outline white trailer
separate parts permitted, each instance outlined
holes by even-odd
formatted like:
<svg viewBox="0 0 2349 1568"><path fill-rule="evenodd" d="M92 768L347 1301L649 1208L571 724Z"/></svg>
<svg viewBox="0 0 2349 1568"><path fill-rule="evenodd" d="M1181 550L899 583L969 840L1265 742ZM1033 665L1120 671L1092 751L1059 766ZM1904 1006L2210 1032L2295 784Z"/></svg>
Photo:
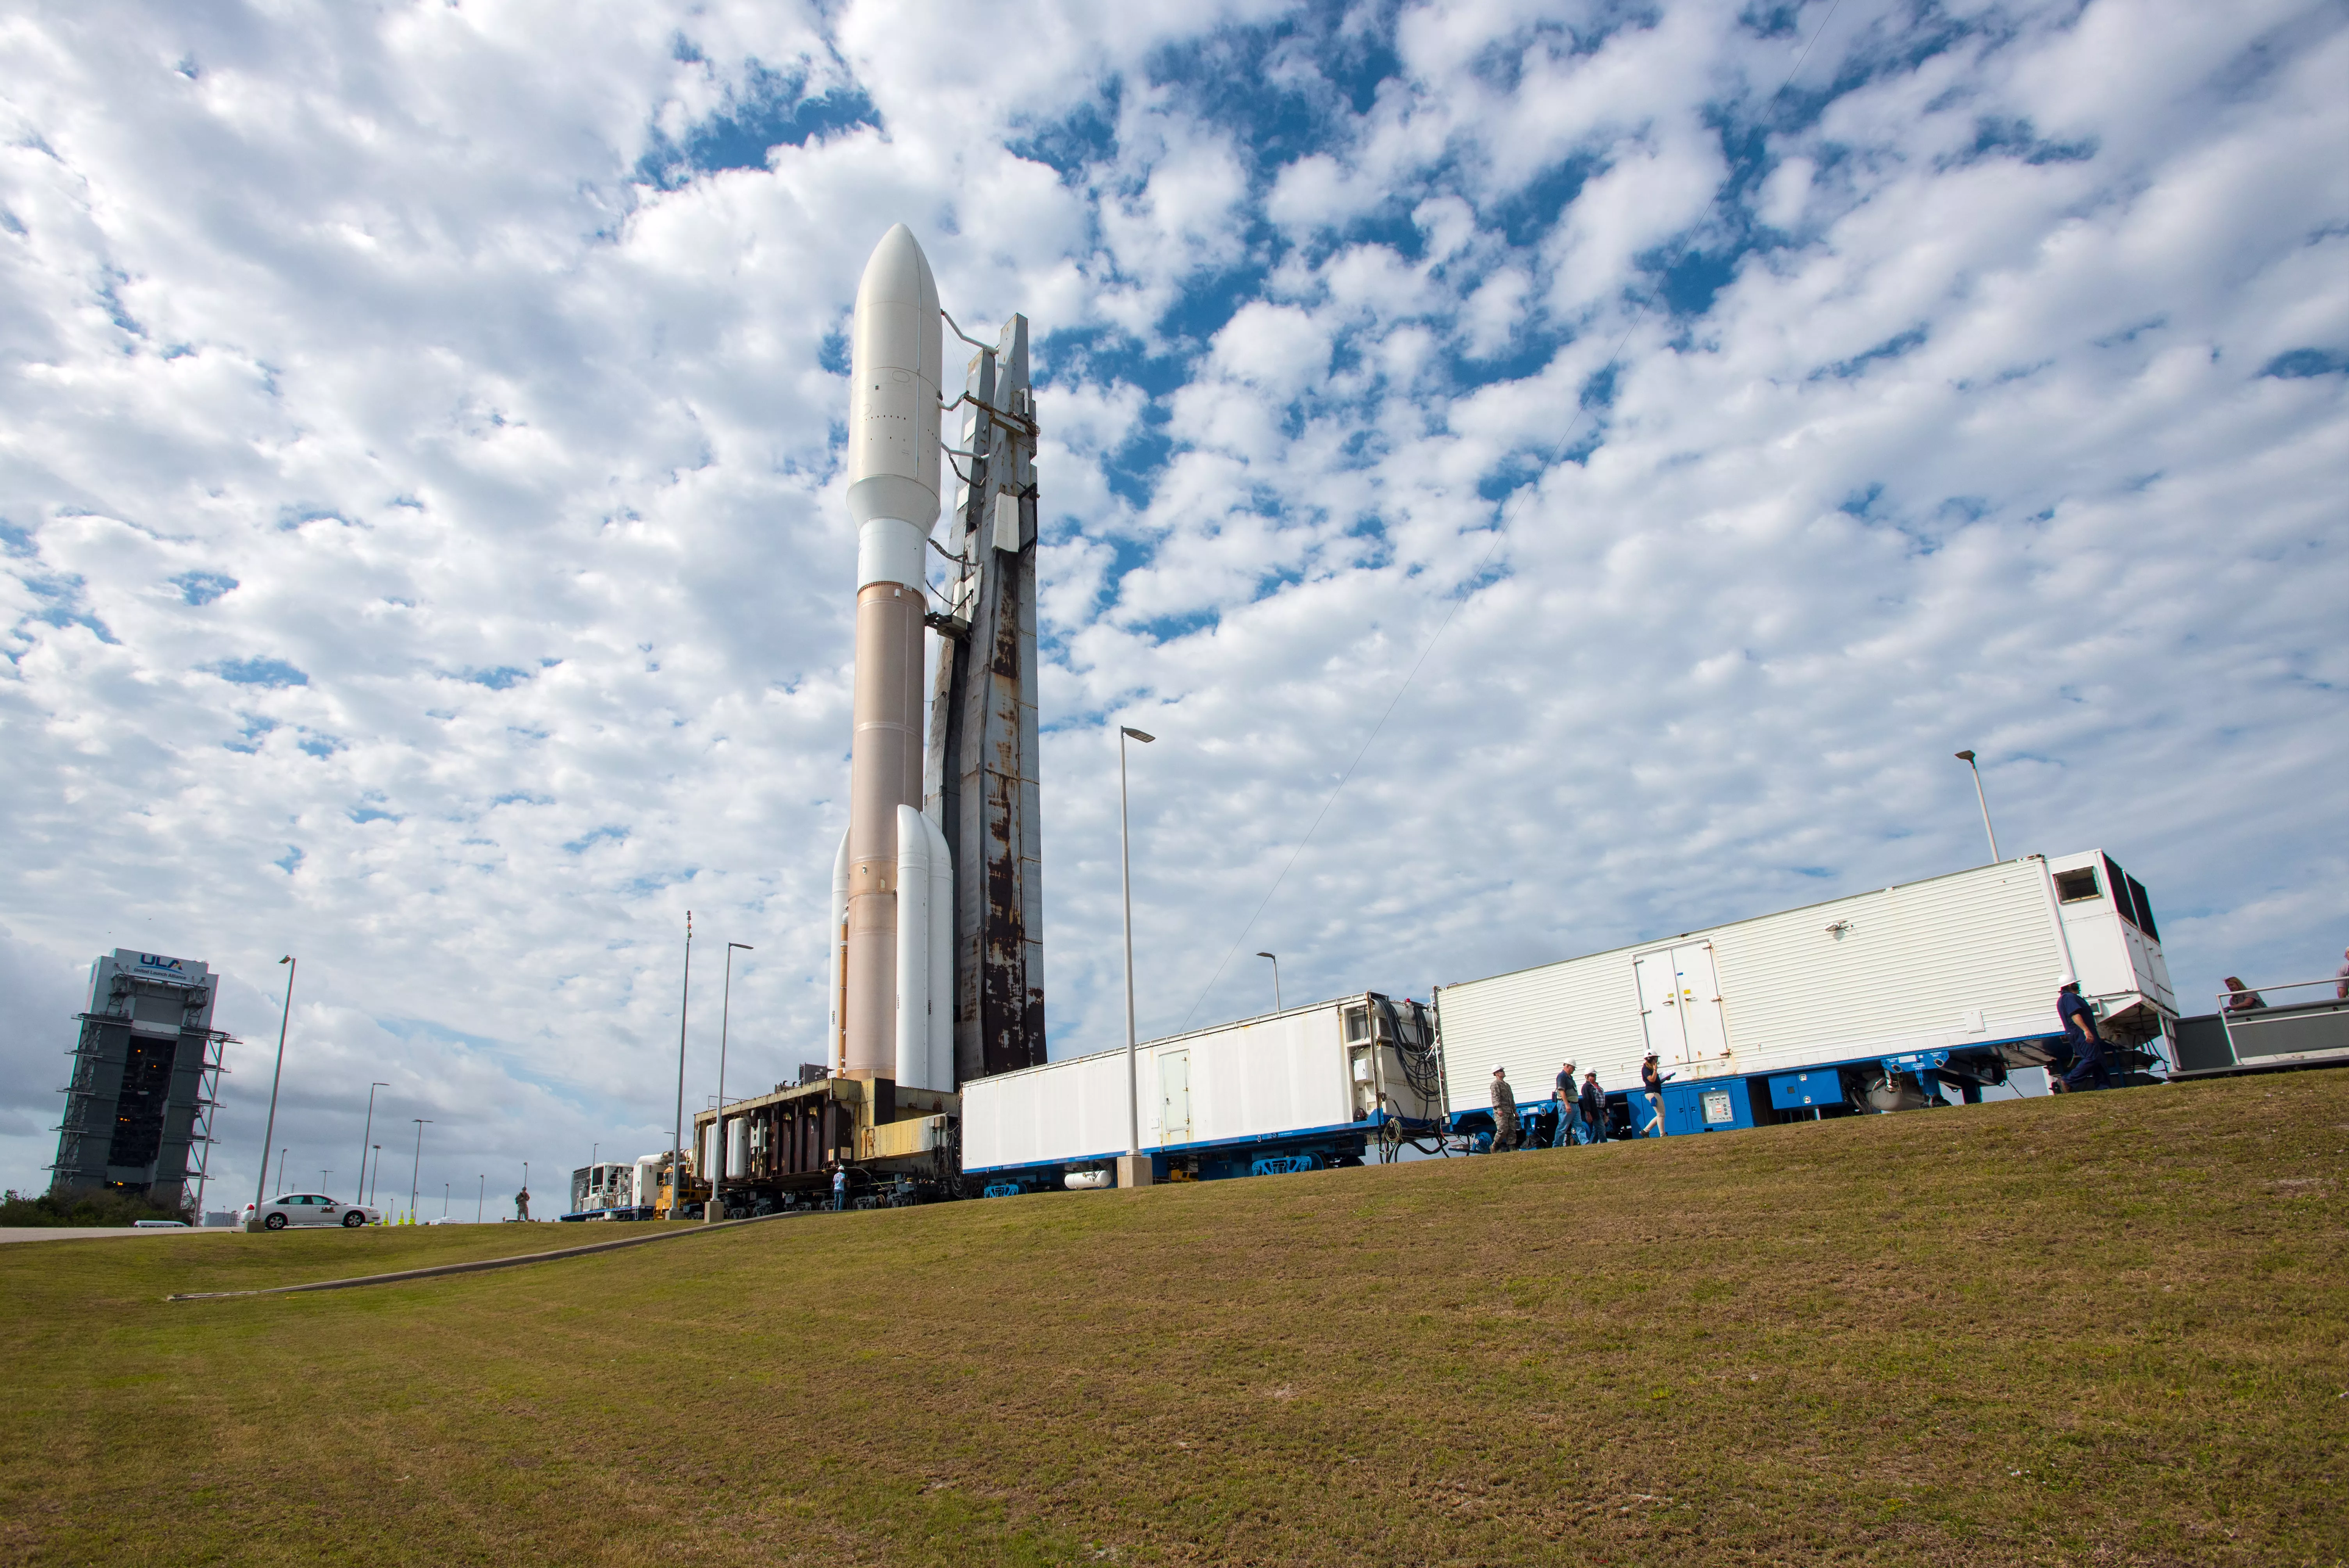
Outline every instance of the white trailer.
<svg viewBox="0 0 2349 1568"><path fill-rule="evenodd" d="M1139 1045L1133 1072L1140 1141L1159 1180L1208 1179L1361 1161L1373 1148L1389 1156L1403 1139L1433 1133L1441 1122L1444 1097L1431 1021L1420 1003L1366 993ZM1126 1052L1120 1048L971 1080L961 1090L963 1171L994 1191L1102 1183L1101 1171L1127 1151L1130 1130Z"/></svg>
<svg viewBox="0 0 2349 1568"><path fill-rule="evenodd" d="M2062 1032L2055 1006L2063 981L2075 979L2134 1067L2164 1057L2177 1006L2145 890L2099 851L2049 859L2032 856L1439 989L1434 1002L1452 1087L1447 1105L1455 1131L1490 1128L1490 1074L1504 1068L1525 1112L1548 1113L1552 1081L1565 1061L1596 1073L1617 1109L1619 1132L1650 1135L1713 1130L1828 1114L1920 1105L1952 1082L1970 1101L2016 1068L2046 1064ZM1671 1081L1658 1109L1639 1094L1642 1059L1652 1051Z"/></svg>

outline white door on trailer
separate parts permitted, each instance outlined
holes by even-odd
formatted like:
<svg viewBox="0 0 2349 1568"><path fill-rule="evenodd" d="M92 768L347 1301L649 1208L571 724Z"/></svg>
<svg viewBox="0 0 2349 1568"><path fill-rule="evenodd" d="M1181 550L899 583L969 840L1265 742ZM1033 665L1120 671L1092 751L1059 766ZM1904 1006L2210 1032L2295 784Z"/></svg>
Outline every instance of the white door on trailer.
<svg viewBox="0 0 2349 1568"><path fill-rule="evenodd" d="M1681 1020L1678 977L1670 949L1635 956L1634 964L1635 977L1648 1048L1666 1063L1682 1061L1686 1038Z"/></svg>
<svg viewBox="0 0 2349 1568"><path fill-rule="evenodd" d="M1168 1145L1188 1142L1191 1139L1190 1054L1188 1050L1162 1051L1158 1057L1162 1105L1162 1143Z"/></svg>
<svg viewBox="0 0 2349 1568"><path fill-rule="evenodd" d="M1728 1047L1713 946L1708 943L1694 943L1673 948L1672 956L1680 1022L1684 1037L1683 1062L1692 1063L1727 1054Z"/></svg>

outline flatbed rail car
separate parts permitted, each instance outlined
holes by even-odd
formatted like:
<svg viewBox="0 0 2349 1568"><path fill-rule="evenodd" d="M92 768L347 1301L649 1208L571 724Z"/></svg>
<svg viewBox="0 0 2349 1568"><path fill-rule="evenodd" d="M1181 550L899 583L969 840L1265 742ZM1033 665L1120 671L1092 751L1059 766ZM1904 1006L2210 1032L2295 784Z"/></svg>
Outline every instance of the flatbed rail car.
<svg viewBox="0 0 2349 1568"><path fill-rule="evenodd" d="M1416 1002L1365 993L1138 1045L1134 1070L1141 1141L1157 1181L1206 1180L1351 1164L1393 1155L1402 1141L1439 1133L1444 1104L1442 1064L1426 1009ZM1126 1051L1119 1048L969 1081L962 1090L962 1152L966 1185L991 1196L1070 1185L1106 1185L1114 1161L1127 1151L1129 1130Z"/></svg>
<svg viewBox="0 0 2349 1568"><path fill-rule="evenodd" d="M2340 995L2349 985L2341 975L2318 980L2253 986L2249 995L2258 1005L2181 1018L2175 1025L2176 1054L2172 1077L2183 1078L2349 1064L2349 999ZM2223 1000L2233 1000L2233 992L2220 994Z"/></svg>
<svg viewBox="0 0 2349 1568"><path fill-rule="evenodd" d="M857 1205L908 1203L961 1195L957 1119L960 1097L951 1092L898 1087L890 1079L826 1075L816 1068L802 1081L724 1106L722 1134L717 1109L696 1112L688 1164L705 1192L717 1168L721 1137L726 1159L722 1197L729 1212L762 1213L829 1202L833 1166L848 1169Z"/></svg>
<svg viewBox="0 0 2349 1568"><path fill-rule="evenodd" d="M1566 1060L1599 1076L1616 1137L1679 1135L1940 1103L1946 1086L1970 1102L2015 1071L2064 1057L2056 1006L2061 981L2075 977L2119 1049L2116 1070L2135 1074L2172 1062L2176 1002L2146 892L2102 851L2052 858L2030 856L1437 990L1434 1006L1450 1072L1449 1130L1470 1138L1490 1135L1489 1077L1504 1067L1526 1117L1554 1128L1553 1078ZM1640 1090L1641 1060L1652 1051L1668 1078L1659 1116Z"/></svg>

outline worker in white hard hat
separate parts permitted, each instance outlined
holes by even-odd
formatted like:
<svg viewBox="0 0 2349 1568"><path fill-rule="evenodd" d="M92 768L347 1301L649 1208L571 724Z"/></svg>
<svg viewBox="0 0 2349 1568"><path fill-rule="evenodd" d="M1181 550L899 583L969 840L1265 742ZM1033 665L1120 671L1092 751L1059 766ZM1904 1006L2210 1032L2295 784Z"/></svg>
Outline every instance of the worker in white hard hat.
<svg viewBox="0 0 2349 1568"><path fill-rule="evenodd" d="M2072 1057L2071 1068L2060 1077L2049 1073L2051 1091L2073 1092L2093 1088L2105 1088L2116 1087L2105 1057L2105 1044L2094 1009L2082 998L2076 980L2065 980L2059 988L2058 1014Z"/></svg>
<svg viewBox="0 0 2349 1568"><path fill-rule="evenodd" d="M1667 1076L1660 1073L1658 1054L1649 1053L1644 1059L1641 1070L1642 1091L1651 1109L1651 1118L1640 1130L1640 1136L1662 1136L1661 1088Z"/></svg>

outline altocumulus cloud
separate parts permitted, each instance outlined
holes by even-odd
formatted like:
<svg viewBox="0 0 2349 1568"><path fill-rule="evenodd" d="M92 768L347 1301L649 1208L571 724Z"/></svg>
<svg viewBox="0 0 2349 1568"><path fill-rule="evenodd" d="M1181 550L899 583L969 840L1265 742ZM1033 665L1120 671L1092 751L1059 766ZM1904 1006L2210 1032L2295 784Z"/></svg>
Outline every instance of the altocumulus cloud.
<svg viewBox="0 0 2349 1568"><path fill-rule="evenodd" d="M2152 888L2189 997L2226 974L2329 973L2344 931L2342 500L2349 483L2349 38L2339 6L2314 4L1278 5L908 7L520 4L19 9L0 33L0 606L6 1179L38 1181L82 963L115 944L211 958L239 1049L216 1170L233 1194L250 1182L285 950L302 954L280 1135L293 1171L356 1178L366 1085L388 1073L376 1138L394 1155L425 1117L419 1186L459 1192L667 1141L684 911L707 938L758 944L734 977L733 1081L783 1077L821 1038L820 919L845 770L851 542L837 493L844 322L864 253L890 222L914 225L965 325L1027 312L1044 383L1048 983L1057 1053L1115 1037L1113 724L1159 733L1135 779L1144 1025L1255 1010L1262 976L1220 967L1235 944L1281 951L1290 990L1408 989L1971 863L1982 851L1957 747L1976 748L2013 849L2110 848ZM696 1023L689 1103L709 1090L715 1037ZM717 965L696 970L696 1019L715 1023Z"/></svg>

